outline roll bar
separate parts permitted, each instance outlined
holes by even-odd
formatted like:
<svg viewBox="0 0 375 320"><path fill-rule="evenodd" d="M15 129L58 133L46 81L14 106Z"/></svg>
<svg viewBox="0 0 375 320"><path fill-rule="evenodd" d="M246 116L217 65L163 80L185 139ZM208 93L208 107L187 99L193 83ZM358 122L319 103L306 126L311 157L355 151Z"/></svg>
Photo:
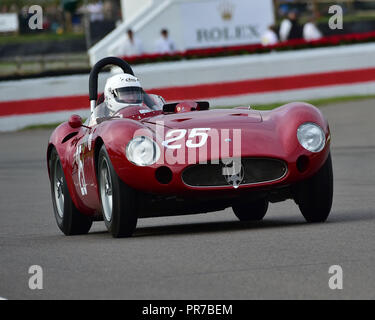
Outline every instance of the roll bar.
<svg viewBox="0 0 375 320"><path fill-rule="evenodd" d="M96 107L96 103L98 95L98 77L99 73L105 66L110 65L114 65L119 67L126 73L130 74L134 76L134 73L130 65L125 61L119 58L115 57L106 57L97 62L92 69L90 73L89 82L89 90L90 108L92 113Z"/></svg>

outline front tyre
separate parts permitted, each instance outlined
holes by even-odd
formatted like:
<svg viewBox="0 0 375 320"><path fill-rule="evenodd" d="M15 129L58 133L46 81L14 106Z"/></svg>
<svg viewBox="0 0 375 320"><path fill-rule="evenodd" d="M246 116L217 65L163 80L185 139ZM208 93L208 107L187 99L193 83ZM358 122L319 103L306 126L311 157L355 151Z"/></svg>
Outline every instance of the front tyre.
<svg viewBox="0 0 375 320"><path fill-rule="evenodd" d="M118 176L113 167L105 147L104 144L99 151L98 164L98 175L99 191L102 207L103 219L108 230L114 238L121 237L130 237L134 232L137 224L136 195L136 191L127 186Z"/></svg>
<svg viewBox="0 0 375 320"><path fill-rule="evenodd" d="M261 199L251 202L239 202L233 205L232 207L233 211L237 218L241 221L259 221L263 219L268 209L268 205L269 205L268 201L265 199Z"/></svg>
<svg viewBox="0 0 375 320"><path fill-rule="evenodd" d="M87 234L92 226L92 219L89 217L81 213L75 206L71 198L67 185L65 177L59 157L55 148L51 153L49 164L52 199L55 218L59 229L66 235L74 235Z"/></svg>
<svg viewBox="0 0 375 320"><path fill-rule="evenodd" d="M325 222L331 211L333 196L333 175L331 154L329 154L328 158L320 170L311 178L298 184L296 190L296 195L295 200L299 207L306 221L311 223L318 222Z"/></svg>

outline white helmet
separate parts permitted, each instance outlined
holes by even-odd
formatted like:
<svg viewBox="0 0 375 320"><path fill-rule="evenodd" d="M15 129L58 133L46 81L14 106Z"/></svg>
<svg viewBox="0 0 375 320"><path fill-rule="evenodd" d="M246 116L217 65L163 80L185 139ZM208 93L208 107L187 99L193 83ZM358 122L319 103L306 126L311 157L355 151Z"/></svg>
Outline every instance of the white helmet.
<svg viewBox="0 0 375 320"><path fill-rule="evenodd" d="M130 105L142 105L144 92L138 79L134 76L129 74L124 73L115 75L108 79L105 86L104 95L107 106L111 111L116 112L121 109Z"/></svg>

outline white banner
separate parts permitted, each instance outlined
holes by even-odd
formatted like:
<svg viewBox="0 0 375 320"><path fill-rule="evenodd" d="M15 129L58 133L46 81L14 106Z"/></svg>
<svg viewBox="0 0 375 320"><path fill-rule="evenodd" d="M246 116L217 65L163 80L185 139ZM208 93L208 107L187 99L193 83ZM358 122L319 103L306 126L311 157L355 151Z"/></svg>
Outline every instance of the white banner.
<svg viewBox="0 0 375 320"><path fill-rule="evenodd" d="M262 35L270 25L274 24L273 4L272 0L202 0L200 1L190 1L181 4L181 16L183 17L184 41L187 49L215 47L240 45L260 43Z"/></svg>
<svg viewBox="0 0 375 320"><path fill-rule="evenodd" d="M14 32L18 31L19 25L18 21L18 17L16 13L0 13L0 32Z"/></svg>

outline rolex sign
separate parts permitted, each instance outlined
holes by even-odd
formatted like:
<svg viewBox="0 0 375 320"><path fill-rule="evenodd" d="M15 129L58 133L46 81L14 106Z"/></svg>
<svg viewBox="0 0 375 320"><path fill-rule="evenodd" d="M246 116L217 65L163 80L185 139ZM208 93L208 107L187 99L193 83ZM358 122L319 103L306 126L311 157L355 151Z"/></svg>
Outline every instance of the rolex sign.
<svg viewBox="0 0 375 320"><path fill-rule="evenodd" d="M260 43L262 34L266 31L268 27L274 23L273 5L272 0L208 0L194 1L183 2L180 7L182 11L184 36L185 45L187 49L215 47L252 44Z"/></svg>

